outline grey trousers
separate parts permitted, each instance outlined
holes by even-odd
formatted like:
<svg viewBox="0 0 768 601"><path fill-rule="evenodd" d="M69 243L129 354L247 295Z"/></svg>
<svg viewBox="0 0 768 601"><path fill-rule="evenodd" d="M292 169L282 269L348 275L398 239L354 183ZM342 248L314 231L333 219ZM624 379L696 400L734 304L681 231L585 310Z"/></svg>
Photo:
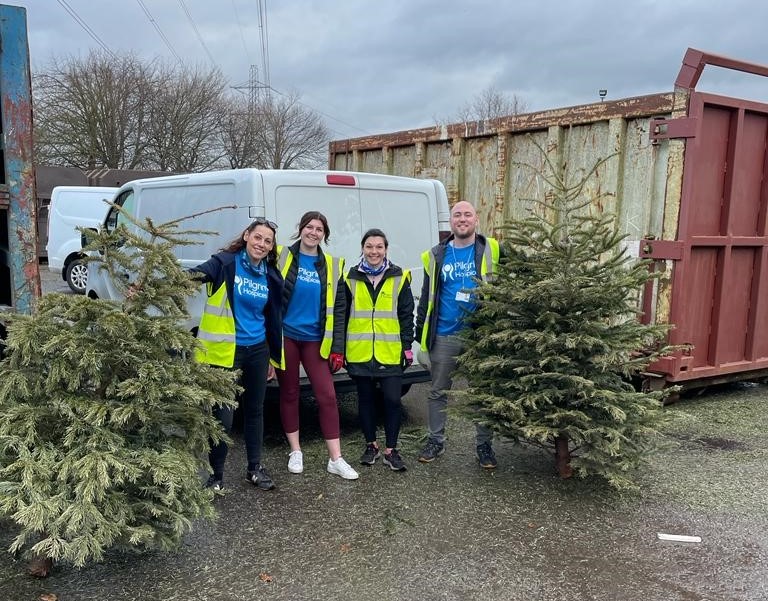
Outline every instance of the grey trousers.
<svg viewBox="0 0 768 601"><path fill-rule="evenodd" d="M462 340L455 336L438 336L429 352L432 381L431 388L428 398L428 426L430 440L443 445L445 438L445 428L447 417L446 411L448 400L447 392L452 387L454 374L457 366L457 356L462 352L463 344ZM491 429L476 423L476 445L491 443L493 435Z"/></svg>

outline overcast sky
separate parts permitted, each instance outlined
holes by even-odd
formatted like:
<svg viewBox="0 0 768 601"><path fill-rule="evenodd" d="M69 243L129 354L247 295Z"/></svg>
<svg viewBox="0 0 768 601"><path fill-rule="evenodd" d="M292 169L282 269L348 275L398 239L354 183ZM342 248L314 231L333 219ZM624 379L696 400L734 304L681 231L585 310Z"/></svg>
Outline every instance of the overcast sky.
<svg viewBox="0 0 768 601"><path fill-rule="evenodd" d="M687 47L743 60L768 65L767 0L464 0L150 0L3 0L7 3L26 7L32 70L42 70L52 57L83 56L103 46L116 53L133 52L147 61L157 57L206 67L217 65L235 89L247 86L252 64L258 69L258 78L280 93L298 92L304 104L322 114L335 139L433 126L436 119L449 120L461 106L490 85L523 101L531 112L599 101L598 89L607 89L607 100L671 91ZM707 67L697 89L768 101L768 79Z"/></svg>

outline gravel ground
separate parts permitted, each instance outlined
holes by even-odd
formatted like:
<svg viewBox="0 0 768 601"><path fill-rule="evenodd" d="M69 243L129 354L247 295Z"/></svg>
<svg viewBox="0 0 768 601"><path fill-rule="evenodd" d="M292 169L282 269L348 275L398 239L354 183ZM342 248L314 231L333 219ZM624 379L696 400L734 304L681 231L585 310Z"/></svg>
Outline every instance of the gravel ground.
<svg viewBox="0 0 768 601"><path fill-rule="evenodd" d="M768 599L768 498L765 463L768 456L768 386L746 382L697 392L670 406L665 448L640 475L640 492L621 496L594 480L559 480L550 458L537 450L497 441L498 470L481 471L473 456L472 425L454 418L449 424L447 453L430 466L415 461L423 432L426 385L415 386L404 399L407 415L401 440L409 471L395 474L379 463L371 468L360 466L361 480L349 483L325 472L325 448L315 427L314 406L303 406L305 474L292 476L286 469L288 447L281 433L276 406L268 406L266 459L279 487L265 494L244 481L244 447L238 438L227 462L227 493L216 501L220 517L213 523L198 523L178 553L139 556L112 552L103 563L79 569L59 565L45 581L28 577L24 562L0 553L0 599L32 601L56 599L60 601L185 600L227 601L336 599L427 600L492 599L496 600L749 601ZM343 453L354 464L363 448L352 397L341 399ZM658 533L701 536L699 544L659 541ZM0 523L0 547L7 548L14 532L11 523Z"/></svg>

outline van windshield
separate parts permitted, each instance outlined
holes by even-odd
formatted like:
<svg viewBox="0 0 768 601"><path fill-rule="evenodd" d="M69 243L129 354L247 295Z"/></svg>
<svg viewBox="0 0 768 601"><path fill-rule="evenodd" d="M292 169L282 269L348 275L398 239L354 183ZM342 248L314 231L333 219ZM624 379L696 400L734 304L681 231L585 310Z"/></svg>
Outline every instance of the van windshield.
<svg viewBox="0 0 768 601"><path fill-rule="evenodd" d="M116 207L112 207L108 214L105 223L106 231L113 231L118 225L123 224L130 227L130 222L123 216L122 211L118 211ZM123 211L126 211L132 215L135 213L135 203L133 190L129 190L122 194L115 200L115 204L122 207Z"/></svg>

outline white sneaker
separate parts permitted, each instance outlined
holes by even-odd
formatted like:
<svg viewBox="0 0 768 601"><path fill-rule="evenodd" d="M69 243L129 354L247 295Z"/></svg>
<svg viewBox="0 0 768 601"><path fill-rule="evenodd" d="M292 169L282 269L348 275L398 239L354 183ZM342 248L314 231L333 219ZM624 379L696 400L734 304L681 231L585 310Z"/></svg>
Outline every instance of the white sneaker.
<svg viewBox="0 0 768 601"><path fill-rule="evenodd" d="M338 475L345 479L350 480L358 479L359 475L341 456L336 460L328 459L327 470L330 473Z"/></svg>
<svg viewBox="0 0 768 601"><path fill-rule="evenodd" d="M299 474L303 472L303 454L301 450L290 452L289 456L288 465L288 471L295 474Z"/></svg>

